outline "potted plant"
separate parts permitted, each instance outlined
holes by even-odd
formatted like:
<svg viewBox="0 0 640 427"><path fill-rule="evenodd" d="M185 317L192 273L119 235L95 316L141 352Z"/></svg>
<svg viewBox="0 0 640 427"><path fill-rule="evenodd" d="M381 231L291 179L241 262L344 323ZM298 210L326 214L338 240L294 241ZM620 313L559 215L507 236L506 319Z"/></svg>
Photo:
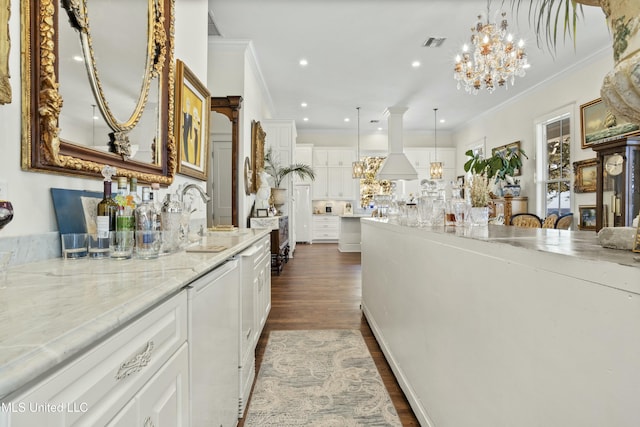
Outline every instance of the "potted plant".
<svg viewBox="0 0 640 427"><path fill-rule="evenodd" d="M306 164L300 163L296 163L286 166L282 166L277 158L275 158L272 148L270 147L265 151L264 162L264 171L273 178L273 186L271 190L272 204L278 208L286 203L286 189L280 187L284 179L293 173L302 179L308 178L313 181L315 178L315 173L312 167Z"/></svg>
<svg viewBox="0 0 640 427"><path fill-rule="evenodd" d="M601 96L616 117L632 123L640 123L640 93L637 82L640 78L640 71L637 65L640 61L640 2L628 0L541 0L534 2L527 0L510 0L513 7L517 10L523 5L528 8L530 17L533 22L538 40L544 36L549 46L555 47L557 37L561 33L567 34L575 40L577 19L582 13L582 5L593 6L599 6L605 14L610 31L612 35L614 67L605 77L601 89ZM560 16L564 12L564 19Z"/></svg>
<svg viewBox="0 0 640 427"><path fill-rule="evenodd" d="M519 182L513 178L516 171L522 168L522 157L528 158L525 152L517 147L509 147L505 150L497 152L490 157L485 159L481 158L479 153L475 153L470 149L464 154L471 158L464 164L465 173L471 171L472 173L486 176L488 180L495 178L494 184L498 185L502 182L506 183L506 187L510 188L511 194L513 196L519 195Z"/></svg>

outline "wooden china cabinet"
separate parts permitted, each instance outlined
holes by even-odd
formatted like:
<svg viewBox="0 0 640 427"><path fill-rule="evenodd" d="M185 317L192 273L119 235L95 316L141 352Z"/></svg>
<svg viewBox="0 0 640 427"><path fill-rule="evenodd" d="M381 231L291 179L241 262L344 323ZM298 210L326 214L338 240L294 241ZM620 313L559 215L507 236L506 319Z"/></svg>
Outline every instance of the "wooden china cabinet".
<svg viewBox="0 0 640 427"><path fill-rule="evenodd" d="M640 134L632 137L623 138L591 147L597 154L596 214L596 232L605 227L622 227L631 226L634 218L638 215L640 208Z"/></svg>

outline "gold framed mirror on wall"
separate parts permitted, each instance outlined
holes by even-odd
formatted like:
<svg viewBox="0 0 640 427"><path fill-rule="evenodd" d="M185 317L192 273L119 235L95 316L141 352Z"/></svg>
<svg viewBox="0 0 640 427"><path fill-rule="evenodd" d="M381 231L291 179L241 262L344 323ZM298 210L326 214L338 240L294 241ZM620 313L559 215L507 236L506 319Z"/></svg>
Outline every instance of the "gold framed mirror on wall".
<svg viewBox="0 0 640 427"><path fill-rule="evenodd" d="M174 134L174 7L174 0L134 0L116 3L104 0L22 0L21 5L22 78L22 168L26 170L101 177L100 171L104 165L116 166L118 176L136 177L140 182L158 182L163 185L171 184L176 170L177 156Z"/></svg>

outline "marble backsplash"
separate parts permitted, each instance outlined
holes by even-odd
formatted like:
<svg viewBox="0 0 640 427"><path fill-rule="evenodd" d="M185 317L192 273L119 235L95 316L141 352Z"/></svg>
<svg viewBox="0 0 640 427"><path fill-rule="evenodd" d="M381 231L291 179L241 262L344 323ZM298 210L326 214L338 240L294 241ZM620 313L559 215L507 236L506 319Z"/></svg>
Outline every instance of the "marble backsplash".
<svg viewBox="0 0 640 427"><path fill-rule="evenodd" d="M61 257L61 250L60 235L57 231L39 234L4 237L0 237L0 251L12 251L13 255L9 265L18 265ZM191 233L197 233L205 223L205 219L196 219L191 221L190 226Z"/></svg>
<svg viewBox="0 0 640 427"><path fill-rule="evenodd" d="M25 235L0 238L0 251L13 251L13 255L9 265L17 265L44 260L61 256L60 234L56 231L41 234Z"/></svg>

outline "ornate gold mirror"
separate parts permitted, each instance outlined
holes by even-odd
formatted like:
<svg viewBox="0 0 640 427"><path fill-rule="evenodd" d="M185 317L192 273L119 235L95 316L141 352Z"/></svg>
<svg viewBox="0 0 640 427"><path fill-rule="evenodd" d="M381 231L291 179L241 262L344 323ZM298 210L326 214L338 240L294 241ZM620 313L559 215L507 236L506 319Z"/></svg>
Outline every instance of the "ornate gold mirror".
<svg viewBox="0 0 640 427"><path fill-rule="evenodd" d="M118 175L135 177L144 182L157 182L167 185L172 182L177 159L173 130L174 79L173 62L173 0L34 0L21 2L22 36L23 49L22 58L23 88L22 102L23 108L22 169L99 176L100 169L106 164L116 166Z"/></svg>

